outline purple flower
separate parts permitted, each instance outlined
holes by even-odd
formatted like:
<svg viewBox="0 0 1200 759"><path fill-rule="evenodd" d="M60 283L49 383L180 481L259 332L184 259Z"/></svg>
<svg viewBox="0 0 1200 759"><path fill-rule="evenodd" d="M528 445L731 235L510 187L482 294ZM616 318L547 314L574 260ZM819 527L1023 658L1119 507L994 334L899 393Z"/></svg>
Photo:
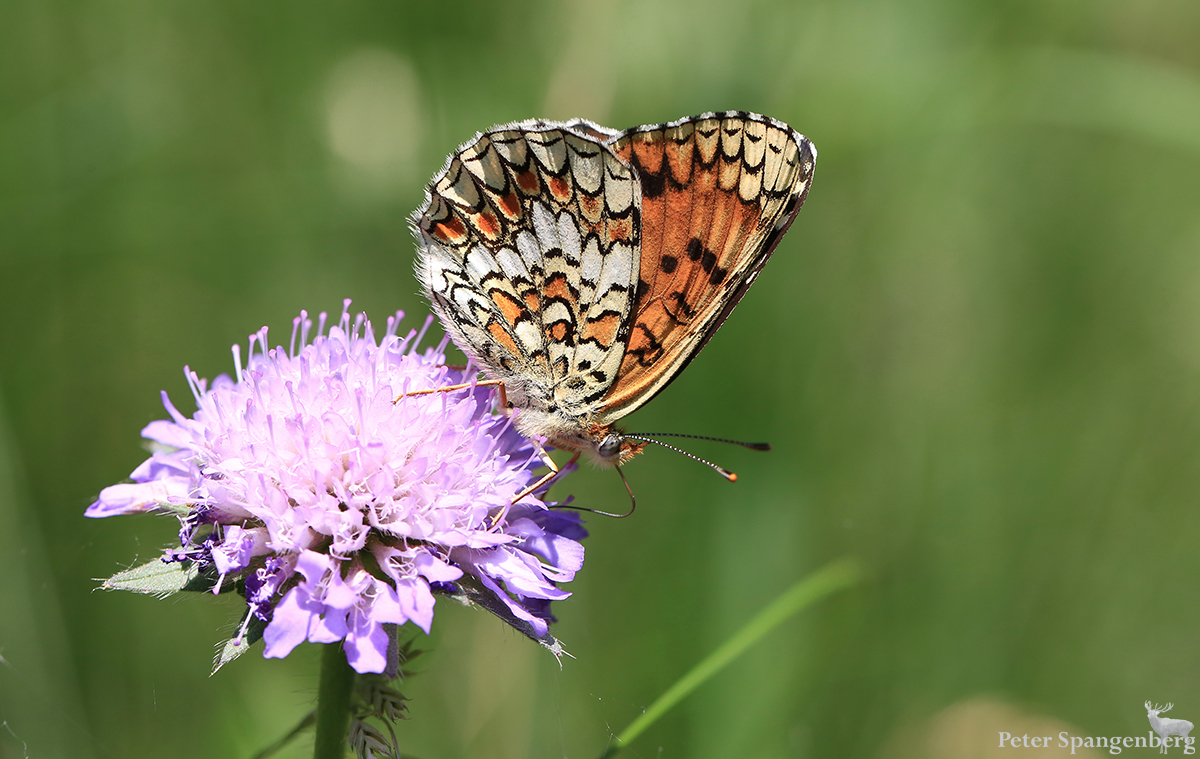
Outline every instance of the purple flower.
<svg viewBox="0 0 1200 759"><path fill-rule="evenodd" d="M470 381L474 373L445 366L443 347L417 349L425 330L399 338L395 333L402 314L390 318L380 343L362 314L351 324L347 300L340 321L325 332L326 314L321 313L313 341L307 340L313 325L304 311L294 322L290 350L268 348L266 327L249 338L249 359L243 368L235 345L235 379L220 375L209 388L194 372L184 369L199 409L188 419L162 394L171 419L153 422L141 433L152 442L153 455L131 474L132 483L108 486L85 514L91 518L152 511L173 513L181 519L181 548L167 551L162 561L190 563L210 578L213 593L233 585L246 597L249 609L243 631L253 617L265 622L266 657L284 657L303 640L326 643L342 640L349 662L358 672L382 672L387 664L388 634L383 625L410 622L429 632L435 604L434 590L479 602L534 638L548 640L549 602L569 596L557 584L571 580L582 565L584 532L576 515L550 511L537 493L523 495L540 463L535 446L512 429L511 418L494 412L494 392L488 387L396 397Z"/></svg>

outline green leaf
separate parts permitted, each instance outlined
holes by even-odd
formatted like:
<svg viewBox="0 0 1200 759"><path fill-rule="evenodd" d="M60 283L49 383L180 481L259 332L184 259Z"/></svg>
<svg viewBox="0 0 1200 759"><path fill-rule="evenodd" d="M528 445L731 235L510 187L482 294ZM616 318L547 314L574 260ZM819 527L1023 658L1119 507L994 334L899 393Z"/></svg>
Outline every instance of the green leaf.
<svg viewBox="0 0 1200 759"><path fill-rule="evenodd" d="M197 566L190 562L165 562L160 559L155 559L149 563L120 572L103 581L101 587L106 590L122 590L165 597L180 591L201 589L193 586L202 579Z"/></svg>
<svg viewBox="0 0 1200 759"><path fill-rule="evenodd" d="M544 647L559 659L564 655L572 656L563 649L560 641L548 633L540 636L528 622L515 616L506 604L480 583L469 575L465 575L455 582L458 589L458 593L446 593L438 590L434 593L445 595L466 605L473 605L485 609L515 629Z"/></svg>
<svg viewBox="0 0 1200 759"><path fill-rule="evenodd" d="M173 504L165 502L160 502L155 504L155 508L160 512L177 516L186 516L192 513L193 507L189 504Z"/></svg>
<svg viewBox="0 0 1200 759"><path fill-rule="evenodd" d="M256 616L249 609L238 630L245 629L240 638L236 636L226 641L221 650L214 659L214 664L210 676L215 675L218 670L226 664L242 655L255 643L262 638L267 623Z"/></svg>

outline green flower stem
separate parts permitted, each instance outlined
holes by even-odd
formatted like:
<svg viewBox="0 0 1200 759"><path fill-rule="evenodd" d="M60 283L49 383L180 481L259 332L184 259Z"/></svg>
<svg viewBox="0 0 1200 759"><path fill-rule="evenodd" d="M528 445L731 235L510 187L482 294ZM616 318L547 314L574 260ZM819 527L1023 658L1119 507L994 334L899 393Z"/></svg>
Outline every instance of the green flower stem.
<svg viewBox="0 0 1200 759"><path fill-rule="evenodd" d="M344 759L346 748L346 739L349 726L351 697L356 674L347 662L341 642L324 645L321 663L313 759Z"/></svg>
<svg viewBox="0 0 1200 759"><path fill-rule="evenodd" d="M664 714L762 637L789 617L835 592L858 583L863 571L855 559L842 559L797 582L746 624L718 648L696 665L664 693L622 732L617 736L600 759L607 759L615 755L640 735Z"/></svg>

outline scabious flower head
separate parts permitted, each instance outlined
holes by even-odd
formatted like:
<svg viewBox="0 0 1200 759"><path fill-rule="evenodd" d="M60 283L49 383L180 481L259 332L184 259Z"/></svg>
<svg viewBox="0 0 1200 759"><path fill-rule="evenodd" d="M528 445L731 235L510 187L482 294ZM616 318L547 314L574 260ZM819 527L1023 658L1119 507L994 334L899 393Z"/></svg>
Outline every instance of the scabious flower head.
<svg viewBox="0 0 1200 759"><path fill-rule="evenodd" d="M390 318L380 342L362 313L351 324L348 300L339 322L325 331L326 315L321 313L314 338L308 340L313 325L304 311L294 322L290 349L269 348L267 328L251 336L246 366L234 346L235 377L219 376L211 385L184 369L199 409L189 419L162 394L171 419L152 422L141 433L154 445L152 456L131 474L133 482L107 487L85 513L91 517L158 511L179 516L181 547L167 552L162 561L186 563L209 576L214 593L233 584L250 607L242 631L256 618L264 624L265 657L284 657L300 642L343 642L349 663L359 672L383 672L387 664L388 624L412 623L429 632L437 592L476 599L536 639L547 635L550 602L570 595L557 584L571 580L582 564L584 531L576 515L550 510L537 493L519 496L532 482L540 460L533 445L512 428L511 419L494 411L494 392L488 387L413 395L405 394L469 382L473 372L446 367L442 345L420 350L424 329L400 339L396 332L402 313Z"/></svg>

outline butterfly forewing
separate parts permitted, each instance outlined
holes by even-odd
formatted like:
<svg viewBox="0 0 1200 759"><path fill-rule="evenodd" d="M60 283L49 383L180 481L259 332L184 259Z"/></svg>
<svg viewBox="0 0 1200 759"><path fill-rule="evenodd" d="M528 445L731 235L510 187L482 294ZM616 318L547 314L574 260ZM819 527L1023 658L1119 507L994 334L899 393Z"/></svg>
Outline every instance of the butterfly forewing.
<svg viewBox="0 0 1200 759"><path fill-rule="evenodd" d="M631 129L612 141L614 151L632 166L641 186L641 245L636 299L630 318L629 338L616 382L607 390L598 422L606 425L635 410L666 386L713 335L755 278L800 207L811 182L817 154L809 141L782 123L754 114L730 112L704 115L669 124Z"/></svg>
<svg viewBox="0 0 1200 759"><path fill-rule="evenodd" d="M413 219L422 250L418 274L437 312L457 343L493 375L506 381L518 399L542 408L563 406L583 414L596 404L612 382L621 363L638 270L640 190L631 170L605 143L617 133L583 121L560 123L533 121L499 127L476 137L451 156L444 170L430 184L426 203Z"/></svg>

